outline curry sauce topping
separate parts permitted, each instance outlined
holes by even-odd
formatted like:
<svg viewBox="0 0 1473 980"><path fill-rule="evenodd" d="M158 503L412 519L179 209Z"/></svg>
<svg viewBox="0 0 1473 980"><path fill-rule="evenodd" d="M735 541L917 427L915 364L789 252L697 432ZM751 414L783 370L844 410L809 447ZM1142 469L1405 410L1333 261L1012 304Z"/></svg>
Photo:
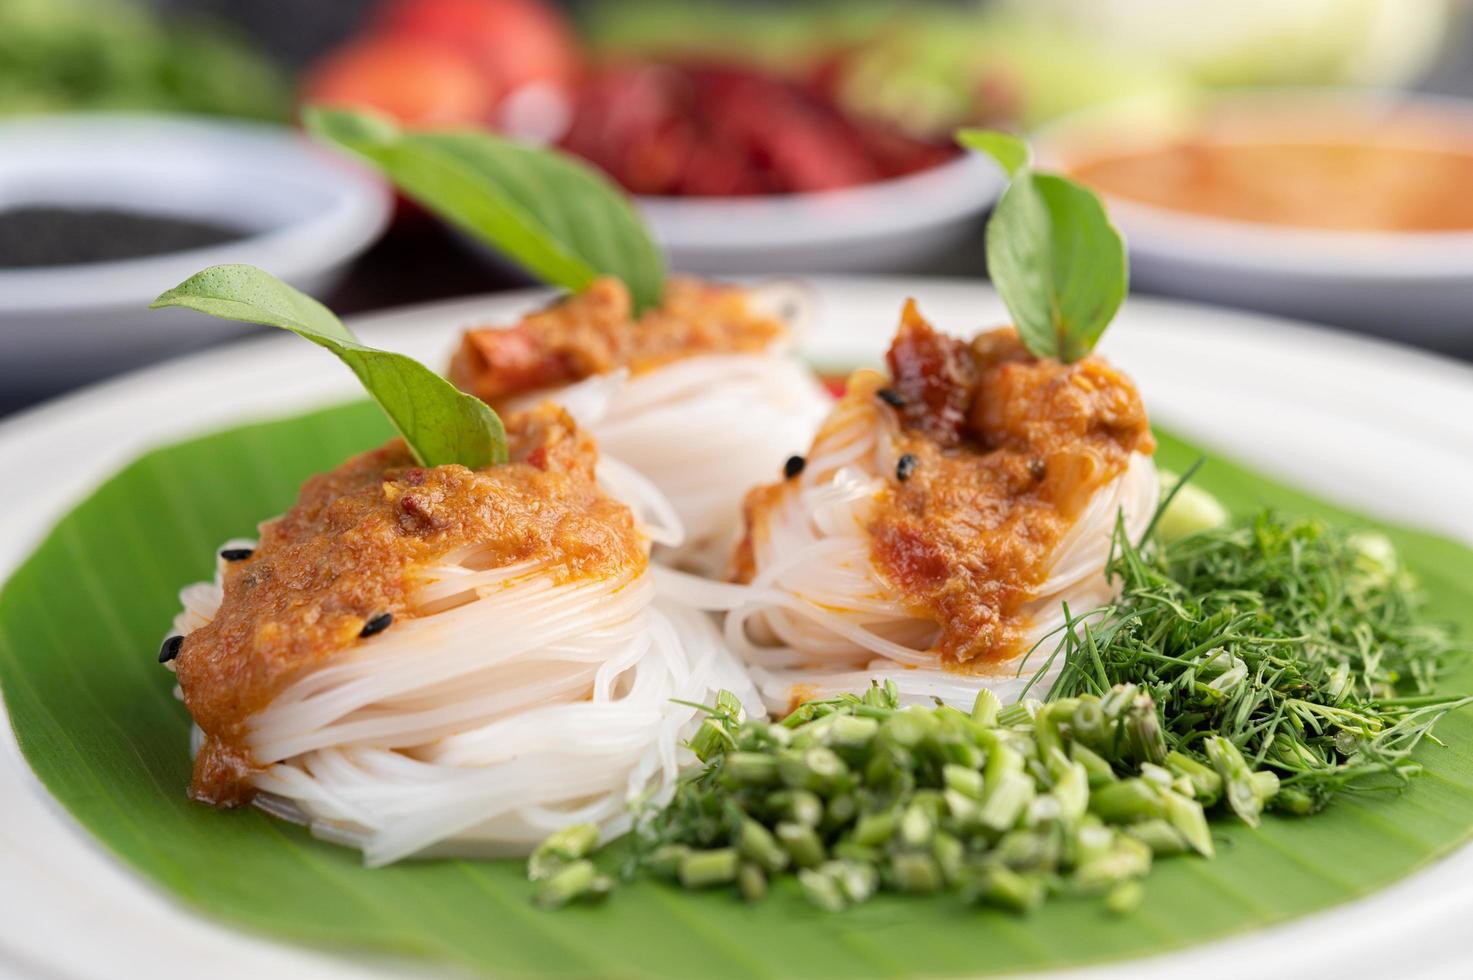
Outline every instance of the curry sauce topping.
<svg viewBox="0 0 1473 980"><path fill-rule="evenodd" d="M447 554L474 545L476 567L493 568L534 560L559 580L619 576L643 567L648 553L630 510L602 492L594 482L596 447L561 410L550 404L505 418L511 463L476 471L455 464L429 468L417 465L403 441L398 439L308 480L293 508L262 526L259 545L249 556L225 565L223 602L211 622L186 636L174 662L186 705L205 737L195 760L192 797L215 805L236 805L251 799L250 774L258 768L245 741L248 719L300 676L413 613L411 601L419 569Z"/></svg>
<svg viewBox="0 0 1473 980"><path fill-rule="evenodd" d="M630 293L618 279L600 278L584 290L527 316L512 328L489 327L466 330L450 365L449 376L458 387L492 404L533 391L570 383L625 367L635 375L687 357L704 354L762 353L786 333L781 321L753 310L746 290L689 279L670 279L661 305L634 319Z"/></svg>
<svg viewBox="0 0 1473 980"><path fill-rule="evenodd" d="M1017 655L1029 624L1019 611L1047 577L1055 549L1095 492L1123 474L1133 453L1151 453L1155 448L1143 404L1132 382L1097 355L1069 364L1030 355L1011 327L984 333L968 343L937 333L909 303L887 357L889 377L873 371L859 371L849 378L844 403L872 406L878 425L886 426L895 467L876 499L868 523L873 568L916 615L938 624L935 649L944 667L971 672L983 672ZM775 504L784 484L758 488L747 498L748 536L736 558L736 578L748 581L754 572L750 537L755 511Z"/></svg>

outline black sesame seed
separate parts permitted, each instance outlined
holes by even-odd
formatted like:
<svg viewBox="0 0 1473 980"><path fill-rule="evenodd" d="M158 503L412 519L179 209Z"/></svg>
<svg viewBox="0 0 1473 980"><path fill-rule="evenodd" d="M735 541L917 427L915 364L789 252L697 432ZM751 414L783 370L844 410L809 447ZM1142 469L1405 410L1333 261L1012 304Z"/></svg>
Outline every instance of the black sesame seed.
<svg viewBox="0 0 1473 980"><path fill-rule="evenodd" d="M185 638L181 635L174 635L166 639L162 645L158 657L158 662L162 664L170 662L177 658L181 650Z"/></svg>
<svg viewBox="0 0 1473 980"><path fill-rule="evenodd" d="M250 548L228 548L220 551L219 554L222 559L228 562L234 562L248 559L254 554L254 549Z"/></svg>
<svg viewBox="0 0 1473 980"><path fill-rule="evenodd" d="M897 462L896 469L896 479L902 482L906 481L912 474L918 464L917 458L913 454L907 453L900 456Z"/></svg>
<svg viewBox="0 0 1473 980"><path fill-rule="evenodd" d="M365 624L360 633L361 638L371 637L387 629L393 623L393 613L384 612L369 619Z"/></svg>
<svg viewBox="0 0 1473 980"><path fill-rule="evenodd" d="M793 455L788 458L785 463L783 469L784 479L792 479L800 475L804 470L806 463L805 457L801 455Z"/></svg>
<svg viewBox="0 0 1473 980"><path fill-rule="evenodd" d="M1047 470L1046 461L1040 457L1034 457L1029 460L1028 467L1030 475L1035 481L1040 481L1044 479L1047 474Z"/></svg>
<svg viewBox="0 0 1473 980"><path fill-rule="evenodd" d="M906 399L897 391L892 388L886 387L878 390L876 394L883 401L891 407L898 410L903 409L906 405Z"/></svg>

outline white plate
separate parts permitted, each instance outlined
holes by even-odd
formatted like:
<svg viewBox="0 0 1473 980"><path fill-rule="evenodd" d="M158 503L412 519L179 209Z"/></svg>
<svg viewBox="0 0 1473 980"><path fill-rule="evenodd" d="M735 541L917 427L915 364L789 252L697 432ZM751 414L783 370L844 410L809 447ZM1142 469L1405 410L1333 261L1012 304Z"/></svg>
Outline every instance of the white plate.
<svg viewBox="0 0 1473 980"><path fill-rule="evenodd" d="M0 123L0 210L27 204L117 208L206 220L243 229L246 237L204 248L134 259L82 265L0 269L0 383L9 392L57 390L207 344L239 330L237 326L182 310L148 311L152 298L212 263L240 262L258 265L309 292L325 292L352 259L382 233L393 201L382 181L284 127L199 117L128 114L80 114L18 118Z"/></svg>
<svg viewBox="0 0 1473 980"><path fill-rule="evenodd" d="M1473 469L1473 370L1424 354L1254 316L1139 299L1129 304L1105 342L1109 354L1137 378L1154 416L1178 431L1333 500L1393 520L1435 529L1473 545L1473 511L1467 505ZM21 759L8 725L3 725L0 787L0 974L93 978L165 978L282 976L355 977L390 969L267 942L196 917L124 869L52 802ZM356 396L356 382L328 356L295 338L270 336L180 360L103 385L0 423L0 458L9 469L46 473L45 490L10 495L0 513L0 578L26 557L53 521L91 488L147 447L252 419L276 417ZM1473 849L1467 848L1370 898L1274 929L1164 957L1079 972L1080 976L1142 980L1195 976L1307 977L1466 977L1471 972L1464 935L1473 904ZM955 281L833 278L816 281L823 314L807 349L822 363L875 360L890 337L902 299L914 295L937 325L960 334L1001 321L1002 308L989 288ZM353 327L368 341L441 364L462 324L510 318L541 295L521 293L452 302L355 320Z"/></svg>
<svg viewBox="0 0 1473 980"><path fill-rule="evenodd" d="M1466 349L1473 339L1473 232L1339 232L1296 228L1195 215L1107 195L1108 210L1130 244L1132 282L1156 292L1300 317L1448 349ZM1473 101L1395 91L1281 89L1219 97L1204 104L1123 103L1082 112L1048 125L1033 137L1041 165L1067 172L1070 161L1087 158L1094 148L1119 148L1121 139L1147 147L1159 145L1158 138L1193 132L1193 121L1216 106L1231 113L1303 111L1305 119L1337 118L1338 112L1373 121L1405 113L1448 122L1448 142L1465 147L1473 140ZM1302 138L1315 139L1311 124Z"/></svg>
<svg viewBox="0 0 1473 980"><path fill-rule="evenodd" d="M969 238L977 219L1001 191L1003 183L999 168L976 154L966 154L936 167L906 176L854 188L807 194L722 198L636 198L637 205L675 268L702 273L805 273L916 270L940 258Z"/></svg>

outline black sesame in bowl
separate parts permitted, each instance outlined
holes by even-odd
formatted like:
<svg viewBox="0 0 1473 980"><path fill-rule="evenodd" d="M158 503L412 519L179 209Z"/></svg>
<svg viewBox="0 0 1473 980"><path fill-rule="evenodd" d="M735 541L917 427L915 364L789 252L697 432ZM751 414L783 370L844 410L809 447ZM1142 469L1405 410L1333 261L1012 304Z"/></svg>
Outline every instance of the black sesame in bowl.
<svg viewBox="0 0 1473 980"><path fill-rule="evenodd" d="M247 229L194 218L113 208L82 208L54 205L32 204L0 210L0 268L35 268L127 260L203 248L238 240L252 233Z"/></svg>

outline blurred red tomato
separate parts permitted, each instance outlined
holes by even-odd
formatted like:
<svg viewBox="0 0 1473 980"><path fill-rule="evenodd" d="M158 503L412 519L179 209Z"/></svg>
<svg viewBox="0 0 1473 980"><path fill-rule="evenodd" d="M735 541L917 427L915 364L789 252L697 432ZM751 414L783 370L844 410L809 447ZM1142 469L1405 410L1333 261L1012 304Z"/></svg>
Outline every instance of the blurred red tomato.
<svg viewBox="0 0 1473 980"><path fill-rule="evenodd" d="M304 79L302 102L378 109L409 125L430 126L489 121L499 95L469 58L436 44L413 38L371 36L354 40L321 59Z"/></svg>
<svg viewBox="0 0 1473 980"><path fill-rule="evenodd" d="M566 91L578 77L581 63L580 49L568 23L557 10L537 0L389 0L380 9L374 23L379 31L395 36L416 38L442 45L471 59L503 96L530 84L545 83Z"/></svg>

